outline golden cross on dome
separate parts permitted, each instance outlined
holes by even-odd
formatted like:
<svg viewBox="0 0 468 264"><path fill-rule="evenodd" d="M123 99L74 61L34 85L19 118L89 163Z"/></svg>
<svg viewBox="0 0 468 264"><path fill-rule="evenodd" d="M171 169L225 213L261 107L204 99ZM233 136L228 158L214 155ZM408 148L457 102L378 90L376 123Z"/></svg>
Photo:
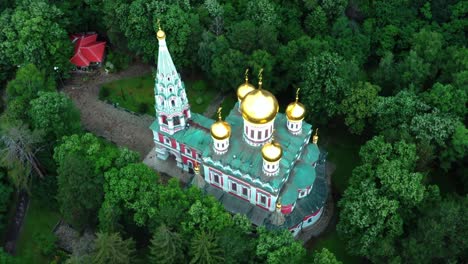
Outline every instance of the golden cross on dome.
<svg viewBox="0 0 468 264"><path fill-rule="evenodd" d="M273 144L274 140L274 134L276 129L273 129L272 132L271 141Z"/></svg>
<svg viewBox="0 0 468 264"><path fill-rule="evenodd" d="M300 88L297 88L296 95L296 102L298 102L299 96L299 94Z"/></svg>
<svg viewBox="0 0 468 264"><path fill-rule="evenodd" d="M247 68L245 72L245 80L247 84L248 82L248 75L249 69Z"/></svg>
<svg viewBox="0 0 468 264"><path fill-rule="evenodd" d="M318 128L316 128L315 135L316 136L318 136Z"/></svg>
<svg viewBox="0 0 468 264"><path fill-rule="evenodd" d="M262 87L262 83L263 75L262 77L263 72L263 68L261 68L258 75L259 79L258 86L259 84L259 89L263 88Z"/></svg>
<svg viewBox="0 0 468 264"><path fill-rule="evenodd" d="M219 120L221 120L221 113L222 107L219 107L217 111Z"/></svg>
<svg viewBox="0 0 468 264"><path fill-rule="evenodd" d="M161 30L160 20L158 17L157 21L158 29Z"/></svg>

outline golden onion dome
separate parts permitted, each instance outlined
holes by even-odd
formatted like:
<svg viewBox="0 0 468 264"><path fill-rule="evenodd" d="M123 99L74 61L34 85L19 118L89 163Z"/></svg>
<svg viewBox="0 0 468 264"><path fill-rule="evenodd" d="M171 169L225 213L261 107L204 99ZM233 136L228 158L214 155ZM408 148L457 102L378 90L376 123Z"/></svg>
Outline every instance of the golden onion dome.
<svg viewBox="0 0 468 264"><path fill-rule="evenodd" d="M252 123L257 124L264 124L269 122L273 120L278 112L279 108L278 102L274 95L270 92L262 89L262 69L259 75L259 88L252 91L248 93L242 101L241 110L243 118Z"/></svg>
<svg viewBox="0 0 468 264"><path fill-rule="evenodd" d="M286 115L289 121L301 121L304 119L305 113L306 112L305 107L302 103L298 102L298 96L300 88L298 88L296 94L296 101L289 104L286 109Z"/></svg>
<svg viewBox="0 0 468 264"><path fill-rule="evenodd" d="M157 37L158 40L164 40L166 36L165 32L161 29L160 22L159 18L157 21L158 26Z"/></svg>
<svg viewBox="0 0 468 264"><path fill-rule="evenodd" d="M231 128L229 124L221 119L221 106L218 110L218 112L219 120L212 124L211 129L210 129L212 137L218 140L224 140L230 137L231 133Z"/></svg>
<svg viewBox="0 0 468 264"><path fill-rule="evenodd" d="M263 145L262 150L261 150L263 158L267 161L272 162L276 162L280 160L282 156L282 148L280 144L272 140L272 141Z"/></svg>
<svg viewBox="0 0 468 264"><path fill-rule="evenodd" d="M245 76L245 83L241 84L238 88L237 90L237 94L238 100L242 101L248 93L256 89L255 88L252 84L251 85L248 81L248 69L246 69Z"/></svg>

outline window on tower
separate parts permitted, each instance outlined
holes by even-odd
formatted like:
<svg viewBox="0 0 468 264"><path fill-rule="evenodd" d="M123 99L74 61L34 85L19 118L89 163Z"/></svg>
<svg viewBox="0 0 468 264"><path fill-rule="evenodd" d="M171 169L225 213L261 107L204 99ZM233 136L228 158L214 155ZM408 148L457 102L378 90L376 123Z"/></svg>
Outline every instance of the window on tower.
<svg viewBox="0 0 468 264"><path fill-rule="evenodd" d="M247 187L242 187L242 196L249 198L248 197L248 191Z"/></svg>
<svg viewBox="0 0 468 264"><path fill-rule="evenodd" d="M171 103L172 107L175 107L175 100L173 99L172 98Z"/></svg>
<svg viewBox="0 0 468 264"><path fill-rule="evenodd" d="M180 117L177 116L173 118L173 122L174 126L179 125L180 125Z"/></svg>
<svg viewBox="0 0 468 264"><path fill-rule="evenodd" d="M234 182L232 182L231 185L231 190L235 192L237 192L237 184Z"/></svg>

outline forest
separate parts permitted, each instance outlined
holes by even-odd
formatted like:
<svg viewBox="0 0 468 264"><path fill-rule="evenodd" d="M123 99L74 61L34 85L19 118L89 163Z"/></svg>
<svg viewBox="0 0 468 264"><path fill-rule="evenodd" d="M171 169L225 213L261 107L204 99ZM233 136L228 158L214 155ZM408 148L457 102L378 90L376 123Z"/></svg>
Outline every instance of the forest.
<svg viewBox="0 0 468 264"><path fill-rule="evenodd" d="M336 197L338 220L335 231L345 244L347 254L372 263L465 263L468 259L468 173L467 169L468 131L466 127L468 92L468 51L467 47L468 1L464 0L195 0L17 0L0 2L0 114L0 235L4 235L21 191L59 213L61 218L81 232L90 231L95 235L94 243L77 243L70 254L59 250L52 239L33 237L41 243L39 250L48 263L348 263L346 259L338 259L330 249L308 251L286 231L269 231L261 227L253 228L245 215L232 216L212 197L203 195L196 187L184 188L175 179L163 184L159 175L142 163L138 153L115 145L86 131L82 126L78 109L60 87L70 76L73 48L68 35L78 32L98 32L108 43L108 57L117 66L138 60L156 66L158 45L155 33L160 19L175 64L183 76L197 76L210 82L222 93L232 94L242 81L246 67L254 73L252 83L256 83L256 74L263 67L263 86L278 97L282 108L293 99L297 87L301 88L301 100L307 108L306 120L315 126L338 131L362 140L357 167L347 172L346 189ZM11 256L0 247L0 263L33 263L19 256Z"/></svg>

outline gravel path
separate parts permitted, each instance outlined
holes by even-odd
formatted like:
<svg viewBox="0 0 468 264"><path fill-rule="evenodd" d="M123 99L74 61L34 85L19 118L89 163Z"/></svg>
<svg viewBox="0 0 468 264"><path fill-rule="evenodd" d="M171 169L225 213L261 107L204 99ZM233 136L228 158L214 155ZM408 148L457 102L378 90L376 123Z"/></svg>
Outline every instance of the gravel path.
<svg viewBox="0 0 468 264"><path fill-rule="evenodd" d="M100 87L105 83L115 80L142 75L152 72L150 66L143 64L136 64L129 67L128 69L116 74L107 74L101 71L90 73L74 73L73 77L64 84L63 91L70 96L81 113L81 120L84 128L115 143L120 146L125 146L132 150L139 152L142 158L151 150L154 144L152 140L152 134L149 128L155 117L147 115L138 116L112 106L99 100L98 97Z"/></svg>

